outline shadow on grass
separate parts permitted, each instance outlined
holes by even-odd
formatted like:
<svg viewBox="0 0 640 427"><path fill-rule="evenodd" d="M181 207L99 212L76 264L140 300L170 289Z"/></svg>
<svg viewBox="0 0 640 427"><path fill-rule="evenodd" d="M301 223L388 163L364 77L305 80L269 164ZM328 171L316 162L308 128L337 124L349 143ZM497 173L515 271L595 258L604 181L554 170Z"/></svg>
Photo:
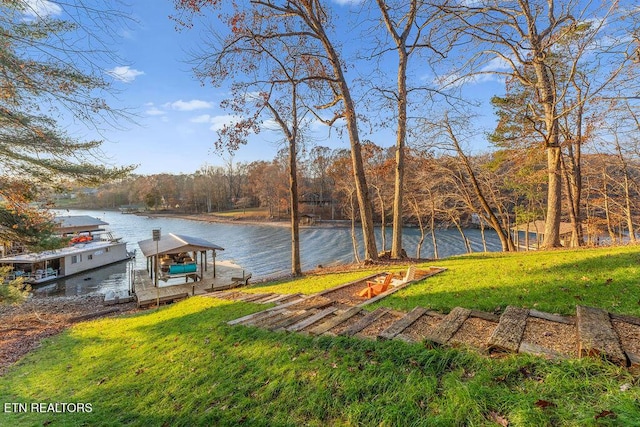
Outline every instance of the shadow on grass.
<svg viewBox="0 0 640 427"><path fill-rule="evenodd" d="M473 264L476 268L484 266L465 281L462 277L468 277L461 273L465 265L454 263L450 270L415 284L377 303L375 307L384 306L406 310L419 306L428 307L447 312L457 306L491 312L503 310L508 305L533 308L543 311L568 315L575 314L575 305L600 307L611 312L640 316L640 287L638 281L640 274L640 251L589 256L587 251L579 257L572 257L570 252L545 253L540 257L524 257L512 263L508 257L488 256L473 256L483 260ZM492 258L496 260L495 265L491 263Z"/></svg>
<svg viewBox="0 0 640 427"><path fill-rule="evenodd" d="M624 394L619 391L619 381L632 381L618 368L586 361L553 363L525 356L511 357L501 360L490 360L468 352L451 349L429 350L420 345L392 341L377 342L347 338L311 338L300 334L274 333L256 328L226 325L226 321L265 308L251 303L234 303L195 297L172 306L130 318L109 319L83 324L58 337L0 380L0 400L21 402L42 401L91 402L94 408L91 414L24 414L6 419L15 424L90 425L304 425L356 424L361 425L407 425L426 420L432 425L489 424L488 414L495 412L529 425L540 425L593 419L594 414L607 408L616 412L619 421L640 415L633 403L639 396L635 389ZM553 402L555 406L541 411L534 403L540 399Z"/></svg>

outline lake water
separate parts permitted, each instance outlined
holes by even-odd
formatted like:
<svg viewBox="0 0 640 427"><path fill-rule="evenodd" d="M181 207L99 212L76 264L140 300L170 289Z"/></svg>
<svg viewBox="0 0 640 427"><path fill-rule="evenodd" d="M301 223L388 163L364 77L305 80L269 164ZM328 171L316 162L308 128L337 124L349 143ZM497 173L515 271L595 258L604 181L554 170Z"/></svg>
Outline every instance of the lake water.
<svg viewBox="0 0 640 427"><path fill-rule="evenodd" d="M102 294L111 291L126 291L130 286L132 269L145 269L146 261L136 242L152 238L152 229L160 228L162 234L174 233L203 238L226 249L216 253L216 260L231 261L252 273L254 280L289 274L291 264L291 237L289 227L255 224L211 223L173 218L164 218L129 215L111 211L72 210L54 211L58 215L88 215L99 218L110 224L107 228L117 237L122 237L130 251L135 249L138 255L133 261L120 263L59 281L36 289L36 293L54 295ZM354 262L350 231L348 227L327 228L323 227L300 228L300 249L303 270L315 269L318 265L329 266ZM456 229L436 231L440 258L465 253L464 242ZM416 257L416 247L420 237L419 229L406 227L403 232L403 243L409 257ZM464 231L474 252L483 251L480 230L469 229ZM487 249L492 252L501 250L500 242L493 230L486 230ZM427 235L420 254L424 258L434 257L431 236ZM381 232L377 229L378 249L381 250ZM390 245L391 228L387 229L387 244ZM360 247L361 230L357 229Z"/></svg>

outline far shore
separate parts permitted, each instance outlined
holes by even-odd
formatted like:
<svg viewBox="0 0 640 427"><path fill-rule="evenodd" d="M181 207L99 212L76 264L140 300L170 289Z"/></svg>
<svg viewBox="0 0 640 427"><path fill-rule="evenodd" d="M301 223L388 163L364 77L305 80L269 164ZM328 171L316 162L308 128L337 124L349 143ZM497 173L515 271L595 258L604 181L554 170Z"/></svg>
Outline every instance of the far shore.
<svg viewBox="0 0 640 427"><path fill-rule="evenodd" d="M164 217L206 222L215 223L242 224L253 225L261 225L283 227L290 227L290 222L288 219L284 220L275 220L257 216L237 217L225 216L205 213L193 214L165 211L158 212L144 211L134 215L150 217ZM341 228L350 227L351 223L349 220L314 220L313 224L300 224L300 228Z"/></svg>

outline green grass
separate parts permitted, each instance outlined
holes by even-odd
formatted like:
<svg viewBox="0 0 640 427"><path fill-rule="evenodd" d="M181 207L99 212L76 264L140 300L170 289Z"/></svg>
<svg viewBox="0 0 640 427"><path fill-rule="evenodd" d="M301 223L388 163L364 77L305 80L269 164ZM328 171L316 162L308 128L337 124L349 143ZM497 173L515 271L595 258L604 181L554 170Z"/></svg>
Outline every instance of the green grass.
<svg viewBox="0 0 640 427"><path fill-rule="evenodd" d="M457 306L492 312L497 309L503 310L509 304L553 313L574 314L576 305L584 305L602 308L612 312L640 316L640 246L626 246L610 248L524 252L510 254L498 253L480 253L421 264L417 268L425 268L429 266L444 267L446 271L412 285L372 305L371 308L382 306L408 311L417 306L427 307L446 312ZM288 279L255 285L244 290L248 292L300 293L311 294L359 279L382 270L404 273L406 266L388 268L375 268L324 275L311 275L296 279Z"/></svg>
<svg viewBox="0 0 640 427"><path fill-rule="evenodd" d="M430 264L437 266L446 267L447 271L409 287L385 299L378 304L405 310L420 306L429 307L447 312L457 306L492 312L498 308L503 309L509 304L554 313L575 314L575 305L600 307L611 312L640 316L640 246L627 246L614 248L548 251L508 254L493 253L453 258Z"/></svg>
<svg viewBox="0 0 640 427"><path fill-rule="evenodd" d="M49 340L0 377L0 412L6 403L59 402L92 403L92 413L0 413L0 425L103 426L143 426L242 425L289 426L360 425L493 426L502 418L513 426L563 426L640 425L640 388L634 373L598 360L551 361L520 354L496 360L462 349L428 349L422 345L397 342L374 342L348 338L310 337L228 325L224 322L264 308L260 305L194 297L180 303L136 315L83 323ZM456 306L492 311L496 306L516 305L569 314L574 313L577 302L638 316L638 269L640 255L636 247L610 249L542 252L515 255L485 254L454 258L430 264L449 268L447 272L420 282L383 300L380 304L405 309L420 305L447 311ZM254 292L315 292L368 275L373 269L254 285Z"/></svg>
<svg viewBox="0 0 640 427"><path fill-rule="evenodd" d="M502 416L514 426L549 425L632 425L640 419L640 392L632 376L626 370L594 360L554 362L527 356L515 356L494 360L467 351L452 349L428 350L421 345L340 338L312 338L297 334L274 333L253 328L227 326L224 321L261 309L256 305L195 297L175 305L134 316L83 323L46 342L41 348L24 359L0 380L0 402L90 402L94 411L82 414L0 413L0 425L184 426L207 425L323 426L328 425L495 425L491 420ZM606 411L614 415L595 418Z"/></svg>

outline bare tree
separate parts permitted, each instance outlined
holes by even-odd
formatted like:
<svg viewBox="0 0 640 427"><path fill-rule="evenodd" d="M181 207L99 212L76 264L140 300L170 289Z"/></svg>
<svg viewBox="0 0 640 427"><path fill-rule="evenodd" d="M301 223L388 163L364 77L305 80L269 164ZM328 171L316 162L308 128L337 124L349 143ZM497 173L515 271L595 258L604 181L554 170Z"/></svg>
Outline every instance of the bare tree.
<svg viewBox="0 0 640 427"><path fill-rule="evenodd" d="M629 50L635 50L628 37L629 29L623 27L620 18L631 9L623 7L619 2L604 4L600 7L575 0L530 0L502 1L491 0L470 4L448 2L441 8L453 18L453 29L458 32L461 41L474 41L479 49L468 57L468 62L454 74L450 74L448 82L460 83L479 73L489 73L502 75L530 89L535 95L535 101L527 106L531 122L543 124L535 127L547 155L548 190L544 247L560 246L559 230L561 215L562 191L561 144L559 119L569 112L562 107L570 83L583 61L598 61L599 68L598 85L593 85L589 97L594 97L619 76L624 67L634 56ZM560 47L566 47L568 38L572 38L571 47L560 62L555 54ZM490 67L490 62L501 61L502 70ZM575 37L585 23L592 28Z"/></svg>
<svg viewBox="0 0 640 427"><path fill-rule="evenodd" d="M305 84L314 87L318 102L309 110L315 113L317 119L331 126L339 119L344 119L351 147L354 180L361 219L366 259L377 259L371 202L364 172L356 110L350 87L346 77L341 55L328 30L332 28L330 12L323 2L302 0L286 1L254 0L247 3L235 3L228 9L222 10L222 1L188 0L176 0L177 7L188 14L197 13L203 14L206 7L220 8L223 22L228 26L229 36L216 35L219 46L204 55L203 60L209 63L207 78L217 84L233 76L244 74L260 75L263 82L273 81L272 71L275 60L277 68L289 67L292 59L306 64L308 73L301 78ZM246 52L256 46L256 42L262 44L258 51L261 60L245 61L245 57L238 52ZM263 50L264 46L274 47L274 43L279 46L296 46L294 58L290 57L291 50ZM254 125L248 121L243 131L249 132ZM300 98L307 100L307 105L311 106L312 100L305 97ZM244 124L233 124L236 129Z"/></svg>

